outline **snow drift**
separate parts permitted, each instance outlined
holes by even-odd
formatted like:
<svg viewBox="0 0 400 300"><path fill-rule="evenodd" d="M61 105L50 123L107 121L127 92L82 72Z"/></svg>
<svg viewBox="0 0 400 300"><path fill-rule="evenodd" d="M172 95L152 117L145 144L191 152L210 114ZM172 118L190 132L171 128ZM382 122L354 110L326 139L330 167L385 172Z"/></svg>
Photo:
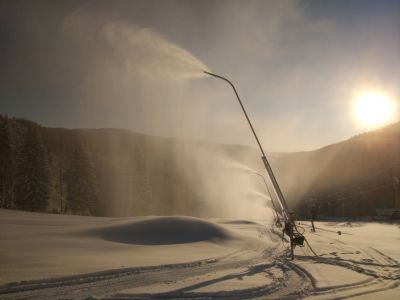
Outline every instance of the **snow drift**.
<svg viewBox="0 0 400 300"><path fill-rule="evenodd" d="M159 245L180 244L204 241L221 241L233 239L233 235L225 229L218 225L198 218L178 216L170 216L166 217L156 217L144 220L136 221L121 225L117 225L101 230L100 234L102 238L109 241L132 244L143 245Z"/></svg>

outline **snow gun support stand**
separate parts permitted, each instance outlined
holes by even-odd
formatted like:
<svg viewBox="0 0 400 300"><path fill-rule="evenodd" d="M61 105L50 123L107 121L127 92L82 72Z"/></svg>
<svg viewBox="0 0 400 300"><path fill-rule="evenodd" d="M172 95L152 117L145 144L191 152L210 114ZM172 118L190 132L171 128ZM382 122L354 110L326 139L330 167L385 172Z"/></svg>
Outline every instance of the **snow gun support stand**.
<svg viewBox="0 0 400 300"><path fill-rule="evenodd" d="M262 146L251 122L241 100L235 87L231 81L226 78L219 75L204 71L204 73L209 75L223 80L227 82L233 89L248 123L255 138L262 155L261 157L273 187L274 192L278 200L282 213L284 224L283 234L287 234L290 240L291 258L293 261L294 257L294 249L296 245L303 246L305 239L303 235L298 232L296 226L290 213L285 199L274 174L270 165L266 157L264 150Z"/></svg>

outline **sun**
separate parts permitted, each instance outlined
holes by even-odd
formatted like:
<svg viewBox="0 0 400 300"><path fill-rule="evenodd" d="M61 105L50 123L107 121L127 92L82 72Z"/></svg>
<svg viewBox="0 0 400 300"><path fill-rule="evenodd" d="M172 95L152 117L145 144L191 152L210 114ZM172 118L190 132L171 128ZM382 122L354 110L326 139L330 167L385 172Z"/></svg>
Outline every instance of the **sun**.
<svg viewBox="0 0 400 300"><path fill-rule="evenodd" d="M394 104L392 100L384 94L378 91L367 91L359 94L356 98L354 106L354 113L357 120L360 124L366 127L371 128L375 128L386 124L392 120L394 113Z"/></svg>

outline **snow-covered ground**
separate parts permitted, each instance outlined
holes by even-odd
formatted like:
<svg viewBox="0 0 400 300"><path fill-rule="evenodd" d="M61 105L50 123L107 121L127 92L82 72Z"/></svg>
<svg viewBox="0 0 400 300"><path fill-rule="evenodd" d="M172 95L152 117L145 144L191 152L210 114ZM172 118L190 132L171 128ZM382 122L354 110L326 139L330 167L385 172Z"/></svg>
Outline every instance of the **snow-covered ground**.
<svg viewBox="0 0 400 300"><path fill-rule="evenodd" d="M295 261L288 260L288 243L282 240L278 229L263 221L245 220L203 219L175 216L171 217L107 218L41 214L6 210L0 210L0 299L79 299L92 298L111 299L186 298L205 299L216 298L237 299L258 298L363 299L398 299L400 295L400 229L398 225L371 223L316 223L317 233L311 233L309 225L304 222L298 224L299 230L304 230L309 243L319 256L315 257L307 247L295 249Z"/></svg>

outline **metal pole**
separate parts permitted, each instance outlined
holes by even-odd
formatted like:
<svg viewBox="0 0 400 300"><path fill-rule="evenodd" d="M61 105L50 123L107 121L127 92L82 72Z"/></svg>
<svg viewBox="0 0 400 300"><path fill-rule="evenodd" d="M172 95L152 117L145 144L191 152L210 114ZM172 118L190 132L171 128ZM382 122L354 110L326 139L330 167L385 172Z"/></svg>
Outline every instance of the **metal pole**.
<svg viewBox="0 0 400 300"><path fill-rule="evenodd" d="M309 205L309 211L311 224L312 230L312 232L316 232L315 229L314 221L316 212L315 212L316 210L315 203L313 199L309 199L308 201Z"/></svg>
<svg viewBox="0 0 400 300"><path fill-rule="evenodd" d="M59 189L60 195L60 214L64 213L63 212L63 195L62 178L62 169L61 160L59 157L59 187L60 191Z"/></svg>
<svg viewBox="0 0 400 300"><path fill-rule="evenodd" d="M400 202L399 185L399 177L395 176L394 178L395 194L395 209L400 209Z"/></svg>
<svg viewBox="0 0 400 300"><path fill-rule="evenodd" d="M269 194L271 198L270 200L272 204L273 208L275 212L276 221L279 221L279 216L278 218L279 213L275 204L273 200L273 198L270 192L270 190L266 181L263 175L256 172L252 172L248 171L248 173L256 175L262 178L263 181Z"/></svg>
<svg viewBox="0 0 400 300"><path fill-rule="evenodd" d="M204 73L217 78L221 79L225 81L232 87L243 112L249 125L257 143L262 155L262 160L273 186L275 191L277 194L281 208L282 208L282 212L285 218L285 226L287 226L287 232L289 236L290 240L291 250L291 255L292 259L294 258L293 231L294 224L293 223L288 206L281 190L275 176L269 163L267 159L263 148L261 144L253 126L250 120L242 102L235 87L231 81L226 78L216 74L210 72L204 71Z"/></svg>

